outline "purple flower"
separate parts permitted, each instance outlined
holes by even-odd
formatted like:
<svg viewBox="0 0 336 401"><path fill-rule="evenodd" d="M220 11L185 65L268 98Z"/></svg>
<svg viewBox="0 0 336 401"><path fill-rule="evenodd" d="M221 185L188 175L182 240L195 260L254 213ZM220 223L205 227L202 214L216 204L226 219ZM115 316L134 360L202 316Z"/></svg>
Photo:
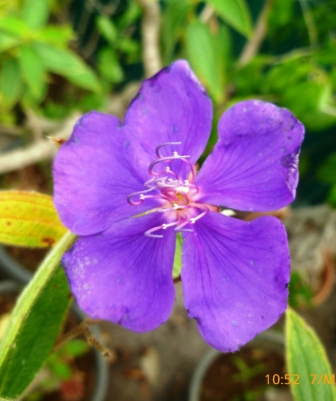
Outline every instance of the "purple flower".
<svg viewBox="0 0 336 401"><path fill-rule="evenodd" d="M189 316L196 319L202 336L212 346L223 351L233 351L273 324L285 310L287 302L290 260L285 229L275 217L263 216L249 223L219 213L218 206L245 211L267 211L279 209L294 200L298 177L298 156L305 129L289 111L261 101L247 101L236 104L223 114L218 125L219 141L197 174L195 164L207 144L212 122L212 107L210 99L185 61L177 61L143 83L138 94L129 107L123 123L115 117L95 112L88 113L78 121L70 138L58 152L54 166L55 204L65 226L80 237L71 249L64 255L63 262L72 290L81 308L92 318L106 319L138 332L154 329L168 319L174 302L172 271L177 231L183 236L182 272L181 276L186 306Z"/></svg>

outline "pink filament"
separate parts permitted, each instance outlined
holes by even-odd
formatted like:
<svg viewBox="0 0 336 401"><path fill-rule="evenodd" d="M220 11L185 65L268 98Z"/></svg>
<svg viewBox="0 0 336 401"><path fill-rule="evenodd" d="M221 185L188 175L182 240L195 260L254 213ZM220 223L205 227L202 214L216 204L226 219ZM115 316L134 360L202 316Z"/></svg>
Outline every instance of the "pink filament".
<svg viewBox="0 0 336 401"><path fill-rule="evenodd" d="M147 189L130 194L127 198L127 202L134 207L140 205L147 199L157 199L161 200L165 203L152 211L167 212L175 212L177 220L173 222L163 224L145 231L144 235L151 238L162 238L164 235L154 233L159 230L163 230L169 227L174 227L174 231L178 232L193 231L191 228L184 228L186 225L194 223L208 213L214 207L191 201L192 199L199 191L198 187L193 184L196 176L196 169L187 159L191 156L185 155L179 155L176 151L170 156L163 156L160 151L163 147L170 145L180 145L182 142L166 142L156 147L156 154L158 158L149 165L148 172L153 177L143 184ZM158 164L164 162L169 163L174 160L180 160L185 163L190 167L190 172L189 176L190 180L186 180L182 183L179 179L177 174L166 167L165 171L155 172L154 167ZM189 217L190 213L187 209L198 209L202 210L199 214L194 217ZM171 175L175 178L168 178L167 174ZM134 201L133 197L140 197ZM148 194L153 191L154 193Z"/></svg>

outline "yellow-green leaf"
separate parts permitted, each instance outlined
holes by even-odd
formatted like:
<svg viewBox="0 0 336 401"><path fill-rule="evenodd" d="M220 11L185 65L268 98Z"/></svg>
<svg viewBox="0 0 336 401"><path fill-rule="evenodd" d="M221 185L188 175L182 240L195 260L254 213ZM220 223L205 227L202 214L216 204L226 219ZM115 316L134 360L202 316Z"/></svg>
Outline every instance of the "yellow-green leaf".
<svg viewBox="0 0 336 401"><path fill-rule="evenodd" d="M16 246L35 247L49 247L55 244L65 233L66 229L62 224L58 216L50 196L34 192L14 191L0 191L0 242L10 245Z"/></svg>
<svg viewBox="0 0 336 401"><path fill-rule="evenodd" d="M289 375L294 380L291 380L291 388L295 401L306 401L308 400L317 401L321 400L326 401L336 401L334 385L335 383L335 374L332 374L331 368L324 349L316 334L294 310L288 308L286 315L286 352Z"/></svg>

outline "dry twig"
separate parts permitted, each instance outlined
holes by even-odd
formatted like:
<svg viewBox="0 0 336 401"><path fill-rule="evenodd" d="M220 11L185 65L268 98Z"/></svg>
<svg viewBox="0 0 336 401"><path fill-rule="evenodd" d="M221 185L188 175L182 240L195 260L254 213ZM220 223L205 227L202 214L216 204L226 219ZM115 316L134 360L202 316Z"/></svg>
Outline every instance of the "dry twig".
<svg viewBox="0 0 336 401"><path fill-rule="evenodd" d="M150 77L156 73L160 70L162 65L161 60L159 46L160 15L160 9L157 0L136 0L143 9L142 35L143 53L143 60L145 71L146 77Z"/></svg>
<svg viewBox="0 0 336 401"><path fill-rule="evenodd" d="M242 52L238 61L238 65L243 66L249 63L253 57L257 54L267 32L267 19L275 0L266 0L264 7L261 12L258 19L253 33L250 39L244 47Z"/></svg>
<svg viewBox="0 0 336 401"><path fill-rule="evenodd" d="M28 147L15 150L5 153L0 156L0 174L7 173L27 166L43 160L52 159L56 152L57 148L54 143L54 142L49 139L40 139L36 141ZM67 139L71 133L74 125L80 116L81 114L75 113L59 125L57 130L49 134L56 138L63 138Z"/></svg>

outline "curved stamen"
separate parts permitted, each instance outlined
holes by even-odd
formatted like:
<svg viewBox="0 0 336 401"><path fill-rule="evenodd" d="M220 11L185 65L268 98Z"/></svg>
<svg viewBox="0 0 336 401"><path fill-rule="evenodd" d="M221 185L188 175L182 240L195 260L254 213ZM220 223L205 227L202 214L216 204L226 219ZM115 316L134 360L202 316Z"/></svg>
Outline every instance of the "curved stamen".
<svg viewBox="0 0 336 401"><path fill-rule="evenodd" d="M148 230L143 234L146 236L152 238L163 238L163 235L151 234L154 232L158 230L162 229L162 226L157 226L159 227L155 227Z"/></svg>
<svg viewBox="0 0 336 401"><path fill-rule="evenodd" d="M176 179L178 180L179 179L177 174L171 170L170 169L168 166L165 168L165 172L172 174L175 178Z"/></svg>
<svg viewBox="0 0 336 401"><path fill-rule="evenodd" d="M183 229L184 226L190 223L190 221L188 220L183 221L181 224L180 224L175 227L174 231L181 232L193 232L193 230L191 229Z"/></svg>
<svg viewBox="0 0 336 401"><path fill-rule="evenodd" d="M189 182L189 180L184 180L184 186L193 190L194 190L193 195L195 195L199 192L199 188L195 185Z"/></svg>
<svg viewBox="0 0 336 401"><path fill-rule="evenodd" d="M174 151L174 155L165 157L162 157L152 162L149 166L148 171L150 175L155 176L159 176L165 173L166 173L166 171L156 172L153 171L154 166L162 162L170 162L174 160L181 160L187 162L190 166L192 165L185 160L184 159L189 157L191 157L187 155L185 156L181 156L175 153Z"/></svg>
<svg viewBox="0 0 336 401"><path fill-rule="evenodd" d="M191 170L191 181L194 182L196 176L195 173L194 166L187 160L183 158L181 158L181 161L185 162L190 168ZM188 157L190 157L189 155Z"/></svg>
<svg viewBox="0 0 336 401"><path fill-rule="evenodd" d="M169 201L170 199L168 197L160 195L146 195L140 194L140 200L144 201L146 199L160 199Z"/></svg>
<svg viewBox="0 0 336 401"><path fill-rule="evenodd" d="M127 196L127 201L130 205L135 206L137 206L143 203L144 199L143 196L144 196L143 194L151 191L155 189L155 187L152 187L146 190L140 191L139 191L132 193L131 194ZM139 201L132 201L131 198L138 195L139 195L140 199Z"/></svg>
<svg viewBox="0 0 336 401"><path fill-rule="evenodd" d="M160 149L165 146L172 145L179 145L182 143L180 142L166 142L156 147L156 156L157 154L158 158L162 158L163 157L160 152Z"/></svg>
<svg viewBox="0 0 336 401"><path fill-rule="evenodd" d="M190 223L193 224L199 219L203 217L205 215L210 211L209 208L204 207L204 211L195 217L190 218Z"/></svg>

